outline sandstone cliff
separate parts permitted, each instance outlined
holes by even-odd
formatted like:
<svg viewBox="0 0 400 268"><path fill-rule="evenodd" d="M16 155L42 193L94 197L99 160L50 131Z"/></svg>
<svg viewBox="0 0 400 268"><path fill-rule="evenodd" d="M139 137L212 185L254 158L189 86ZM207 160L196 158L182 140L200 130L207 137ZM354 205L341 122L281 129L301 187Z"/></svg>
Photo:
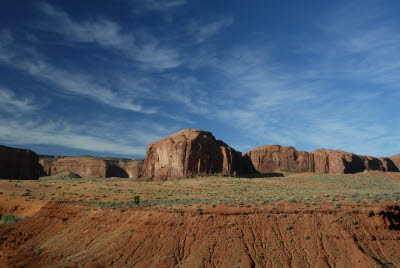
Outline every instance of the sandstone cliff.
<svg viewBox="0 0 400 268"><path fill-rule="evenodd" d="M164 179L171 177L179 177L190 176L194 174L206 174L221 173L227 175L233 175L241 172L242 168L242 161L241 153L236 151L223 142L218 140L209 132L196 129L185 129L159 141L148 145L146 157L143 167L142 176Z"/></svg>
<svg viewBox="0 0 400 268"><path fill-rule="evenodd" d="M54 161L50 161L45 159L40 159L41 171L41 176L51 176L65 171L69 171L82 177L97 177L101 178L110 177L133 178L136 179L139 175L141 171L143 160L129 160L105 159L86 156L81 156L79 157L65 157Z"/></svg>
<svg viewBox="0 0 400 268"><path fill-rule="evenodd" d="M37 155L32 151L23 149L19 149L0 145L0 179L38 179L39 175L39 160Z"/></svg>
<svg viewBox="0 0 400 268"><path fill-rule="evenodd" d="M284 147L277 145L267 145L263 146L260 146L250 151L244 155L249 157L254 167L258 172L263 173L269 173L283 170L287 171L296 172L313 172L313 159L308 152L302 151L297 151L294 147L288 146L289 147Z"/></svg>
<svg viewBox="0 0 400 268"><path fill-rule="evenodd" d="M299 151L292 147L284 147L277 145L268 145L255 148L243 156L248 157L256 170L260 173L266 173L283 171L296 172L312 172L324 174L344 174L362 172L365 170L372 170L396 172L398 169L390 158L377 158L370 156L361 156L339 150L334 150L318 149L311 152Z"/></svg>
<svg viewBox="0 0 400 268"><path fill-rule="evenodd" d="M142 170L143 162L145 161L141 160L121 160L115 161L109 160L105 160L106 162L106 177L110 177L131 178L136 179L139 177Z"/></svg>

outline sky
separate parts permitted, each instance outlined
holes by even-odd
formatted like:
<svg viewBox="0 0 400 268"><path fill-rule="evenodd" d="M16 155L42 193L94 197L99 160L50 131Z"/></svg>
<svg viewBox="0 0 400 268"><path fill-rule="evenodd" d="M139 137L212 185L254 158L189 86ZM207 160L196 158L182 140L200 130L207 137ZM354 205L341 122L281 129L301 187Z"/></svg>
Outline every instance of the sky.
<svg viewBox="0 0 400 268"><path fill-rule="evenodd" d="M364 155L389 156L400 153L400 30L400 1L255 1L175 0L57 1L3 0L0 11L0 144L20 148L28 148L39 154L62 155L82 155L139 158L144 157L148 143L159 140L185 128L203 129L212 132L215 137L244 153L260 145L277 144L308 151L320 148L337 149Z"/></svg>

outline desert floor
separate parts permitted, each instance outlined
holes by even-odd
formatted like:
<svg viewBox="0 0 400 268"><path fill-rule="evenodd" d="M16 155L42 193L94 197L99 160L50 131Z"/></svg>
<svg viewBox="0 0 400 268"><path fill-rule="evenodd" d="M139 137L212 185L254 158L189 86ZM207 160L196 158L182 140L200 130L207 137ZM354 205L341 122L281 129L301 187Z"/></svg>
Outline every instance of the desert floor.
<svg viewBox="0 0 400 268"><path fill-rule="evenodd" d="M76 178L66 173L33 181L0 180L0 213L5 218L0 228L0 266L5 267L236 267L400 267L400 174L375 172L344 175L293 174L282 172L283 177L241 178L211 176L167 181L137 182L130 179L112 178ZM134 196L140 196L139 206L134 203Z"/></svg>

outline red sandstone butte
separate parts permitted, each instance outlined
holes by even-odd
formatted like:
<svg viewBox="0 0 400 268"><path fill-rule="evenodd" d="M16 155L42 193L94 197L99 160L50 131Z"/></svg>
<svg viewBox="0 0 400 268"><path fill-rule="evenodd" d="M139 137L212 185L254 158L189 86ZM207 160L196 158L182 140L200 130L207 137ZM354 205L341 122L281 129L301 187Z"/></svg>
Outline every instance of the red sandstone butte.
<svg viewBox="0 0 400 268"><path fill-rule="evenodd" d="M283 171L296 172L312 172L324 174L344 174L362 172L365 170L373 170L393 172L399 171L394 162L393 159L385 157L381 158L377 158L370 156L363 156L339 150L318 149L309 153L304 151L297 151L293 146L283 147L279 145L266 145L255 148L243 155L248 158L256 171L260 173L267 173ZM397 162L400 164L400 155Z"/></svg>
<svg viewBox="0 0 400 268"><path fill-rule="evenodd" d="M172 177L183 177L190 176L194 174L206 174L221 173L225 175L233 175L241 172L242 164L241 158L241 153L236 151L223 142L218 140L209 132L197 129L185 129L157 142L149 143L142 173L142 177L153 177L159 179L166 179Z"/></svg>

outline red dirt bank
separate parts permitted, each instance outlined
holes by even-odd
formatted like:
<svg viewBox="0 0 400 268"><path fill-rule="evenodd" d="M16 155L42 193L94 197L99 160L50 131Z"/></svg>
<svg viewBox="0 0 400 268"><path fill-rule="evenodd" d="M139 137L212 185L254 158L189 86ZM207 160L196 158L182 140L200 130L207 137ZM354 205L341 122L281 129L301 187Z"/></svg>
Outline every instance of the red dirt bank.
<svg viewBox="0 0 400 268"><path fill-rule="evenodd" d="M152 266L161 267L232 267L236 265L246 267L400 267L400 210L398 206L387 204L365 205L352 208L344 205L340 208L327 207L317 210L313 209L299 210L296 204L287 204L272 210L254 210L243 208L218 206L204 211L184 210L154 210L142 208L102 208L86 206L75 203L57 203L53 202L42 208L38 213L27 220L0 228L0 263L22 267L42 267L48 265L56 267L74 267L80 265L87 267L148 267Z"/></svg>

